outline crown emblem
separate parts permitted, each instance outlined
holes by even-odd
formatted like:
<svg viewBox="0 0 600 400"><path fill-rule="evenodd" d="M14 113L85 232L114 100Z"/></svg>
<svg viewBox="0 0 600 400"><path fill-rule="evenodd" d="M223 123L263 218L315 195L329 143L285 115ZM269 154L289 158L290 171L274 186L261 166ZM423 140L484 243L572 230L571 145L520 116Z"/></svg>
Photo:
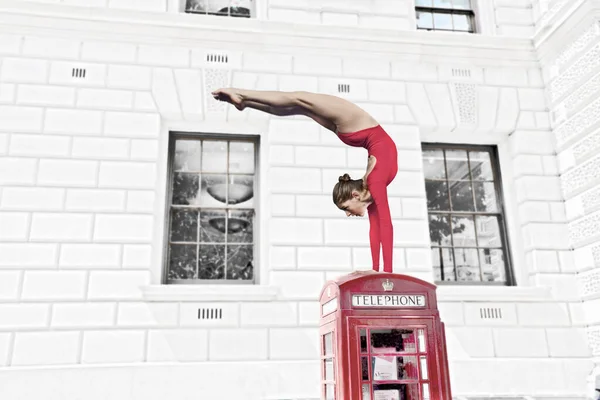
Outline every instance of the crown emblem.
<svg viewBox="0 0 600 400"><path fill-rule="evenodd" d="M390 279L386 279L382 284L384 291L392 291L394 287L394 283L390 281L388 280Z"/></svg>

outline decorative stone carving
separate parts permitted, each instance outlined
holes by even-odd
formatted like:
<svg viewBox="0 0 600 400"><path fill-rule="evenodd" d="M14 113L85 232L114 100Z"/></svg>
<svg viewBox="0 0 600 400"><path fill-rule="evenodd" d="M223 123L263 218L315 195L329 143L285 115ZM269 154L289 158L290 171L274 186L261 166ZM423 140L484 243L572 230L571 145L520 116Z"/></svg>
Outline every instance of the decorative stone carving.
<svg viewBox="0 0 600 400"><path fill-rule="evenodd" d="M586 29L583 34L582 34L564 50L560 54L556 59L555 63L558 68L562 67L566 63L572 59L576 54L580 52L596 40L597 37L600 36L600 21L595 21L591 26Z"/></svg>
<svg viewBox="0 0 600 400"><path fill-rule="evenodd" d="M555 134L557 141L557 146L562 146L571 138L576 137L589 128L600 122L600 97L579 113L555 129ZM600 53L598 55L600 59Z"/></svg>
<svg viewBox="0 0 600 400"><path fill-rule="evenodd" d="M227 103L214 100L211 93L212 91L220 88L229 86L230 71L226 69L206 68L203 71L203 78L205 94L205 100L204 102L206 114L221 114L226 115L226 110Z"/></svg>
<svg viewBox="0 0 600 400"><path fill-rule="evenodd" d="M600 327L594 326L596 327L589 327L587 331L588 341L590 347L592 351L592 355L595 356L600 356Z"/></svg>
<svg viewBox="0 0 600 400"><path fill-rule="evenodd" d="M598 226L600 226L600 213L596 213L586 217L569 224L569 236L572 244L576 244L595 237L596 236L600 235L600 231L598 230Z"/></svg>
<svg viewBox="0 0 600 400"><path fill-rule="evenodd" d="M600 186L589 191L584 193L581 197L582 202L584 210L586 213L596 209L600 207ZM600 251L598 255L600 256ZM599 248L600 250L600 245Z"/></svg>
<svg viewBox="0 0 600 400"><path fill-rule="evenodd" d="M589 296L593 295L600 294L600 269L595 269L579 275L580 285L583 296Z"/></svg>
<svg viewBox="0 0 600 400"><path fill-rule="evenodd" d="M459 120L462 125L475 125L477 122L477 85L464 83L452 83L453 92L455 93L458 110Z"/></svg>
<svg viewBox="0 0 600 400"><path fill-rule="evenodd" d="M550 83L549 88L550 99L554 102L564 95L576 85L583 77L591 72L600 65L600 44L598 44L580 58L571 66Z"/></svg>
<svg viewBox="0 0 600 400"><path fill-rule="evenodd" d="M584 139L573 146L572 151L574 157L576 161L580 161L587 156L593 154L598 154L598 149L600 146L600 130L595 133L587 136Z"/></svg>
<svg viewBox="0 0 600 400"><path fill-rule="evenodd" d="M600 88L600 72L583 85L582 85L574 92L565 99L557 108L563 107L566 112L571 112L577 111L576 108L593 96L597 99Z"/></svg>

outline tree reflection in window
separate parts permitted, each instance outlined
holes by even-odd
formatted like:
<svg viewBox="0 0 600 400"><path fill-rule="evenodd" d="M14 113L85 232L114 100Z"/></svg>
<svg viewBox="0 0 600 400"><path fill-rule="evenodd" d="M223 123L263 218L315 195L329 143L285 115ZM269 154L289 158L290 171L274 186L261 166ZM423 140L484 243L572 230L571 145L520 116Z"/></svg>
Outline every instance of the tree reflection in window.
<svg viewBox="0 0 600 400"><path fill-rule="evenodd" d="M254 0L187 0L185 9L186 13L222 16L248 18L253 17L254 7Z"/></svg>
<svg viewBox="0 0 600 400"><path fill-rule="evenodd" d="M423 145L423 165L429 220L430 242L432 250L432 258L436 281L441 282L463 281L470 282L491 282L505 284L511 283L505 241L502 226L503 220L498 197L495 158L491 148L487 147L474 147L462 148L434 145Z"/></svg>

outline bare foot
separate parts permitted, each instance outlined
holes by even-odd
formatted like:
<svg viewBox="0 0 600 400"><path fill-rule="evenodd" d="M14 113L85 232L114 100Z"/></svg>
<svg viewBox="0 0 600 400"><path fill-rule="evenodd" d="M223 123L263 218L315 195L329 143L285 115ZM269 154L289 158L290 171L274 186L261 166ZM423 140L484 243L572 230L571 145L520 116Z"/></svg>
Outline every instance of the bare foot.
<svg viewBox="0 0 600 400"><path fill-rule="evenodd" d="M241 96L237 94L235 90L230 88L222 88L212 92L213 97L217 100L227 102L235 106L240 111L244 109L245 105Z"/></svg>

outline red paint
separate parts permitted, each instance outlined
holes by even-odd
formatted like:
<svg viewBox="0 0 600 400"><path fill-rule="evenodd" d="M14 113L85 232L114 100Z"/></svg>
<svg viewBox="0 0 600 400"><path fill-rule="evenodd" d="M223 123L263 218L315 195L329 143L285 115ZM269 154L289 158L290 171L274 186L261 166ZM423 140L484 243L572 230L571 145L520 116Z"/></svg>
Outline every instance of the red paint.
<svg viewBox="0 0 600 400"><path fill-rule="evenodd" d="M425 391L428 387L430 400L452 400L446 349L444 325L441 321L437 310L436 285L405 275L360 271L339 278L326 284L321 293L320 302L322 311L325 305L326 316L321 311L320 328L321 358L321 398L341 400L375 400L374 391L403 400L426 400ZM363 307L353 306L352 295L368 295L357 300L357 304L367 304L372 306ZM385 291L383 283L393 283L393 289ZM337 310L327 313L333 303L337 302ZM325 351L330 340L332 344L332 351ZM368 377L363 378L363 363ZM363 397L363 385L368 394ZM332 396L326 397L327 388ZM384 303L394 307L383 307ZM417 306L424 301L425 306ZM398 304L405 304L401 309Z"/></svg>

